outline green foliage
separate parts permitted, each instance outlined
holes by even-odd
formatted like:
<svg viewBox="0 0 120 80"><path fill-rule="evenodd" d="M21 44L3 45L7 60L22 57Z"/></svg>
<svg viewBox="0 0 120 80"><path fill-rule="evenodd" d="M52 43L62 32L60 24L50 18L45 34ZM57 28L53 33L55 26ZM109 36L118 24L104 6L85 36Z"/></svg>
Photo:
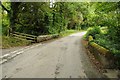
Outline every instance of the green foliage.
<svg viewBox="0 0 120 80"><path fill-rule="evenodd" d="M95 39L94 41L100 45L110 50L112 52L110 53L116 54L120 54L119 46L120 48L119 44L117 44L113 42L104 36L105 37L101 37L100 35L100 37Z"/></svg>
<svg viewBox="0 0 120 80"><path fill-rule="evenodd" d="M6 12L3 12L4 14L2 16L2 34L4 35L8 35L9 33L10 26L10 22L8 18L7 20L8 16L8 15L4 13Z"/></svg>
<svg viewBox="0 0 120 80"><path fill-rule="evenodd" d="M15 29L13 30L20 32L26 33L29 34L38 35L50 33L48 31L49 28L48 27L50 22L49 21L50 16L49 18L50 14L51 16L51 9L50 11L48 3L32 3L26 2L28 3L24 2L26 3L20 3L19 7L19 11L17 11L17 14L15 20L14 18L15 22L15 25L14 23Z"/></svg>
<svg viewBox="0 0 120 80"><path fill-rule="evenodd" d="M80 32L78 30L74 30L70 29L72 30L67 30L60 33L59 35L62 37L67 36L73 33Z"/></svg>
<svg viewBox="0 0 120 80"><path fill-rule="evenodd" d="M118 26L119 21L118 23L119 14L118 16L119 10L119 2L112 2L114 3L106 2L102 2L104 3L99 2L89 3L91 2L78 3L74 3L70 2L66 3L62 2L56 2L52 8L50 8L50 6L48 2L37 2L39 3L32 2L34 3L26 2L22 2L16 3L12 2L6 3L8 2L3 2L5 3L1 3L9 10L10 10L11 14L7 14L8 17L2 19L9 20L10 18L10 23L8 22L3 22L3 25L5 29L3 29L3 34L8 34L9 32L7 31L11 28L15 31L31 34L36 35L54 33L58 33L67 29L77 29L77 30L81 29L85 29L91 26L97 26L95 25L104 26L108 26L109 28ZM4 12L3 15L5 14ZM12 27L9 27L10 26Z"/></svg>
<svg viewBox="0 0 120 80"><path fill-rule="evenodd" d="M2 13L0 13L2 25L2 35L8 35L9 33L10 27L10 23L9 16L7 11L2 9L2 8L1 6L0 11ZM3 2L2 5L3 5L7 8L6 9L10 10L10 3L8 2Z"/></svg>
<svg viewBox="0 0 120 80"><path fill-rule="evenodd" d="M99 26L96 26L92 28L88 28L86 35L86 38L90 37L88 36L93 36L94 39L96 34L101 34L101 31Z"/></svg>

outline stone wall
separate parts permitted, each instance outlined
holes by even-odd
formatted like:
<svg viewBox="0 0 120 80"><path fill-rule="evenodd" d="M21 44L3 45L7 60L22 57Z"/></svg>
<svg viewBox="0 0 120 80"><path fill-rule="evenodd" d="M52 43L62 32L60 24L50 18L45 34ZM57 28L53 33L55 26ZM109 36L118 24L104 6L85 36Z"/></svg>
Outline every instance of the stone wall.
<svg viewBox="0 0 120 80"><path fill-rule="evenodd" d="M93 39L92 36L89 36L89 37L88 41L89 39L88 46L88 47L91 53L93 53L93 54L96 58L97 59L101 62L104 68L114 68L115 64L114 65L115 59L115 58L113 54L111 53L110 52L110 51L103 47L94 42L93 43Z"/></svg>
<svg viewBox="0 0 120 80"><path fill-rule="evenodd" d="M41 35L37 37L37 42L40 42L48 40L55 38L58 38L60 36L58 34L55 34L51 35Z"/></svg>

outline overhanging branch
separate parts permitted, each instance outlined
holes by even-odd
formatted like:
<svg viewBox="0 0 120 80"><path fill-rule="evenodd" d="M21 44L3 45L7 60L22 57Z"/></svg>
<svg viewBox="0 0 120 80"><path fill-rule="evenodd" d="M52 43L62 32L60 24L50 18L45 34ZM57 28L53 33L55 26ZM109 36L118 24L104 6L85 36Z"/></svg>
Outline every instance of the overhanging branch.
<svg viewBox="0 0 120 80"><path fill-rule="evenodd" d="M9 13L11 12L6 8L5 7L1 2L0 0L0 5L1 5L3 9Z"/></svg>

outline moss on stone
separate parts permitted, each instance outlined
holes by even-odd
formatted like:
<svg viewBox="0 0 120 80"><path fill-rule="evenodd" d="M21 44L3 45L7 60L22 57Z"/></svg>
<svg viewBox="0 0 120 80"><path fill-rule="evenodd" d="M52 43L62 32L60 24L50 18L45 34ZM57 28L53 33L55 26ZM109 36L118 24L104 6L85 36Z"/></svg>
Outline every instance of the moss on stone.
<svg viewBox="0 0 120 80"><path fill-rule="evenodd" d="M99 45L94 42L91 42L90 45L91 46L97 50L98 50L98 52L104 55L108 55L106 54L109 53L109 52L110 51L105 48Z"/></svg>
<svg viewBox="0 0 120 80"><path fill-rule="evenodd" d="M90 35L88 40L91 41L93 40L93 37L91 36Z"/></svg>

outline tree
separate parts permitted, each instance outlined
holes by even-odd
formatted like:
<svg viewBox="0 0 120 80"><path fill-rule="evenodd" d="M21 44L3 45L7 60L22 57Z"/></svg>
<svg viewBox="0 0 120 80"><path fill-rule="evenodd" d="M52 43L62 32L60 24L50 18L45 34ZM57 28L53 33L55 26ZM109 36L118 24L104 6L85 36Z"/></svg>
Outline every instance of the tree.
<svg viewBox="0 0 120 80"><path fill-rule="evenodd" d="M1 8L2 14L0 13L2 16L2 30L3 28L2 33L4 35L9 35L10 31L10 24L9 26L10 22L9 19L11 14L10 9L9 5L10 7L10 3L9 2L7 3L3 3L0 1Z"/></svg>

